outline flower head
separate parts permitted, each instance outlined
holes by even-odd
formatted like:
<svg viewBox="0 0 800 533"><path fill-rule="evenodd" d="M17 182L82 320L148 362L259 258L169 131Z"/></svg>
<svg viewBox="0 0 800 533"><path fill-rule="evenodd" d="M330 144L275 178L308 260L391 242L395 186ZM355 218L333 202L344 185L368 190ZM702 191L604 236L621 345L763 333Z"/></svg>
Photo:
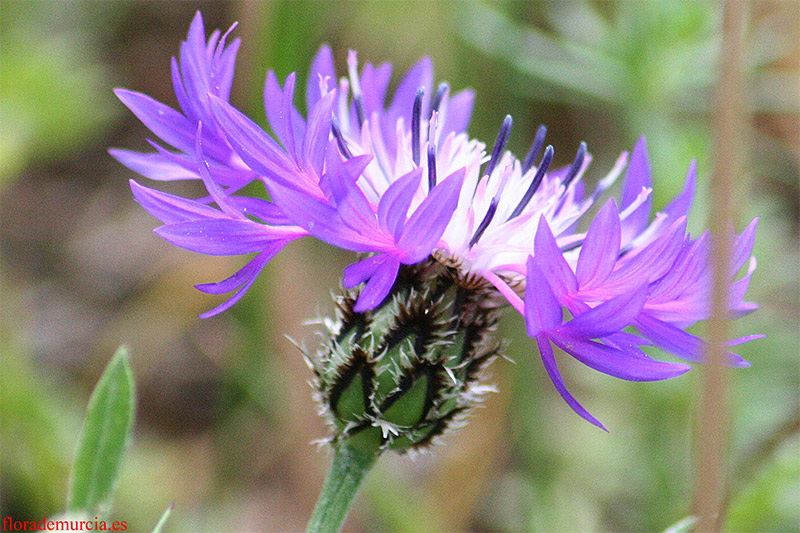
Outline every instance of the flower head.
<svg viewBox="0 0 800 533"><path fill-rule="evenodd" d="M686 220L695 189L695 166L691 164L683 191L661 212L651 216L651 175L644 138L636 145L630 158L624 152L610 172L590 194L581 179L592 158L582 142L569 167L553 168L554 147L545 145L546 129L541 126L526 157L520 160L505 148L513 124L506 116L491 150L466 134L475 95L468 90L453 93L446 83L434 86L431 60L424 58L404 76L391 98L386 97L392 66L365 64L360 71L355 51L348 54L346 76L336 77L331 50L324 45L313 60L306 88L306 117L294 106L295 74L289 75L282 85L271 71L267 76L263 99L272 136L228 102L238 43L215 31L207 41L199 12L171 70L180 112L138 93L118 89L117 95L171 150L152 142L157 152L148 155L113 149L111 153L127 167L155 180L198 179L209 194L196 200L178 197L130 182L135 197L145 209L165 224L155 231L171 243L193 251L215 255L255 254L243 268L226 280L196 287L213 295L236 291L232 298L202 316L216 315L240 299L264 266L288 243L306 235L364 256L344 270L343 286L360 289L347 312L370 313L397 296L398 275L410 266L435 263L447 268L445 277L460 287L480 286L524 315L528 333L537 343L548 373L560 394L579 415L602 427L567 391L556 364L552 344L596 370L627 380L660 380L688 371L687 365L654 361L639 347L654 344L682 358L697 362L703 349L702 341L685 329L708 316L710 276L707 234L694 238L686 232ZM756 263L751 253L755 232L755 220L736 239L731 271L730 310L737 316L753 310L756 305L742 301ZM590 222L591 210L628 166L620 200L608 199ZM240 194L241 188L254 181L262 183L271 200ZM747 365L738 355L729 354L731 366ZM748 271L738 282L733 278L746 262Z"/></svg>

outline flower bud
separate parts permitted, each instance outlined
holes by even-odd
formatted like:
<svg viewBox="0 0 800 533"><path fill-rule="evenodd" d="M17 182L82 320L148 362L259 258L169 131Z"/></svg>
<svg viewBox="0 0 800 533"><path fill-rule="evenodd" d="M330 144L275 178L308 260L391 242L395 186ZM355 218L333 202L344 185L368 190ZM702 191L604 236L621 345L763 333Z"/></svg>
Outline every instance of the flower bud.
<svg viewBox="0 0 800 533"><path fill-rule="evenodd" d="M420 264L403 267L389 296L375 309L361 313L353 312L357 294L351 291L337 298L336 320L328 323L329 337L324 348L310 360L316 376L314 384L323 410L331 420L334 431L333 443L348 440L349 444L382 450L391 449L401 452L426 446L450 427L455 427L490 388L478 384L485 366L497 356L500 345L492 336L501 311L502 299L494 288L483 280L466 278L456 270L431 258Z"/></svg>

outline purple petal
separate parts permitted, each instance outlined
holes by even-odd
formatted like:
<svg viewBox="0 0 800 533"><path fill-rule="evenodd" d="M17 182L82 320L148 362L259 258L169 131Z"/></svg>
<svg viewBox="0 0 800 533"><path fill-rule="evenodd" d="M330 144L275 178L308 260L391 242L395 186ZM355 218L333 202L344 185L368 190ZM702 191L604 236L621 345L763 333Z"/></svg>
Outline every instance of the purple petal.
<svg viewBox="0 0 800 533"><path fill-rule="evenodd" d="M174 67L172 73L173 86L180 105L188 117L194 121L202 119L202 105L200 101L205 99L208 91L208 75L207 68L208 58L206 52L206 45L205 32L202 18L199 12L194 17L187 36L187 40L182 43L180 49L180 64L174 57L172 62ZM212 33L210 46L214 45L219 35L219 31Z"/></svg>
<svg viewBox="0 0 800 533"><path fill-rule="evenodd" d="M525 312L523 299L509 286L507 282L489 270L485 270L480 273L481 276L492 284L507 300L510 305L522 315L524 316Z"/></svg>
<svg viewBox="0 0 800 533"><path fill-rule="evenodd" d="M347 228L360 235L364 240L374 242L377 248L393 246L393 239L380 228L373 208L363 191L354 183L369 160L369 156L359 156L336 166L336 168L329 169L320 185L325 189L329 188L336 201L336 209L339 218Z"/></svg>
<svg viewBox="0 0 800 533"><path fill-rule="evenodd" d="M156 233L169 242L182 248L201 253L212 255L234 255L252 253L270 249L275 241L280 240L286 241L301 237L306 234L303 230L283 227L270 227L247 220L212 219L210 220L192 220L166 225L156 229Z"/></svg>
<svg viewBox="0 0 800 533"><path fill-rule="evenodd" d="M413 264L422 260L429 255L440 239L450 221L457 206L466 171L462 167L451 174L436 186L414 212L407 222L397 243L397 248L403 252L402 261L406 264Z"/></svg>
<svg viewBox="0 0 800 533"><path fill-rule="evenodd" d="M744 303L743 310L749 312L756 309L750 307L756 304L750 304L742 301L748 289L750 280L751 277L756 268L757 264L755 257L751 257L750 265L747 272L744 277L737 281L730 284L727 297L728 297L728 305L729 309L736 310Z"/></svg>
<svg viewBox="0 0 800 533"><path fill-rule="evenodd" d="M228 198L240 211L246 215L257 218L261 221L269 225L285 226L292 225L292 222L281 209L280 207L273 203L260 198L235 196Z"/></svg>
<svg viewBox="0 0 800 533"><path fill-rule="evenodd" d="M248 262L244 267L228 278L219 282L194 285L194 287L204 293L218 295L230 292L240 287L257 275L268 262L285 246L286 242L277 240L269 250L259 253Z"/></svg>
<svg viewBox="0 0 800 533"><path fill-rule="evenodd" d="M673 378L686 372L692 368L683 364L659 362L648 357L639 355L639 351L625 351L601 344L597 342L553 335L551 339L555 344L587 366L602 373L630 381L652 381Z"/></svg>
<svg viewBox="0 0 800 533"><path fill-rule="evenodd" d="M320 79L328 78L334 86L336 81L336 77L331 50L328 45L322 45L312 61L310 72L307 82L306 89L307 110L313 109L322 96L320 89Z"/></svg>
<svg viewBox="0 0 800 533"><path fill-rule="evenodd" d="M599 338L614 334L629 326L640 313L647 297L647 285L645 284L634 290L624 293L601 304L577 316L559 329L571 336L588 339Z"/></svg>
<svg viewBox="0 0 800 533"><path fill-rule="evenodd" d="M209 99L212 110L216 119L227 135L229 141L243 161L251 168L264 176L289 186L302 186L298 181L299 175L293 162L276 142L251 120L226 102L212 95Z"/></svg>
<svg viewBox="0 0 800 533"><path fill-rule="evenodd" d="M191 46L194 53L201 57L204 55L206 42L205 37L204 24L201 11L197 11L191 22L187 37L187 45Z"/></svg>
<svg viewBox="0 0 800 533"><path fill-rule="evenodd" d="M305 136L305 122L294 107L293 100L296 74L292 72L286 79L283 90L283 102L282 117L287 138L286 141L289 145L286 145L287 151L304 167L306 162L302 160L302 147Z"/></svg>
<svg viewBox="0 0 800 533"><path fill-rule="evenodd" d="M303 160L310 164L312 169L317 176L321 176L323 171L323 164L325 160L331 127L332 109L335 92L331 91L317 102L316 106L312 107L309 113L308 123L302 145L302 153Z"/></svg>
<svg viewBox="0 0 800 533"><path fill-rule="evenodd" d="M651 282L656 281L669 272L675 262L676 258L683 248L686 224L686 217L681 217L663 234L649 244L637 254L631 253L618 263L618 268L611 273L604 285L604 289L618 294L637 286L644 282Z"/></svg>
<svg viewBox="0 0 800 533"><path fill-rule="evenodd" d="M334 145L335 141L331 140L326 159L326 172L319 181L319 188L332 203L336 205L345 199L353 188L358 187L354 185L371 160L371 155L362 155L343 161Z"/></svg>
<svg viewBox="0 0 800 533"><path fill-rule="evenodd" d="M134 197L147 212L165 224L173 224L193 220L221 219L227 218L225 214L218 210L197 201L183 198L145 187L130 179L130 184Z"/></svg>
<svg viewBox="0 0 800 533"><path fill-rule="evenodd" d="M559 302L564 303L569 295L576 292L578 288L576 277L563 255L543 215L539 221L534 242L534 257L541 271Z"/></svg>
<svg viewBox="0 0 800 533"><path fill-rule="evenodd" d="M540 269L538 263L533 257L529 256L527 262L526 288L524 302L524 314L528 336L536 337L542 333L554 330L562 324L563 313L560 305L549 284Z"/></svg>
<svg viewBox="0 0 800 533"><path fill-rule="evenodd" d="M296 75L292 72L286 79L283 89L281 89L273 72L269 70L264 90L264 104L268 120L272 129L280 142L291 157L296 161L300 160L301 155L300 150L303 141L305 125L302 119L292 105Z"/></svg>
<svg viewBox="0 0 800 533"><path fill-rule="evenodd" d="M365 113L367 117L371 116L374 112L382 112L384 108L384 104L386 92L391 74L391 65L387 63L381 64L376 68L367 62L360 77L360 82Z"/></svg>
<svg viewBox="0 0 800 533"><path fill-rule="evenodd" d="M296 75L292 72L286 79L284 84L281 116L286 137L285 146L288 152L303 166L301 149L303 140L305 136L305 123L294 107L293 102Z"/></svg>
<svg viewBox="0 0 800 533"><path fill-rule="evenodd" d="M202 122L198 122L195 146L196 163L202 180L210 195L219 208L232 218L236 218L245 219L244 215L237 209L234 203L230 201L227 195L221 186L213 180L210 174L209 165L204 156L204 148L202 144Z"/></svg>
<svg viewBox="0 0 800 533"><path fill-rule="evenodd" d="M756 230L759 218L755 218L748 225L739 236L734 239L733 248L733 256L731 262L730 276L734 276L751 255L754 244Z"/></svg>
<svg viewBox="0 0 800 533"><path fill-rule="evenodd" d="M353 288L366 281L376 272L383 260L382 254L369 257L365 259L352 264L345 268L342 282L344 287L349 289Z"/></svg>
<svg viewBox="0 0 800 533"><path fill-rule="evenodd" d="M574 201L579 204L584 198L586 193L585 188L586 190L586 184L582 181L575 181L572 186L574 197Z"/></svg>
<svg viewBox="0 0 800 533"><path fill-rule="evenodd" d="M273 70L268 71L263 94L264 106L268 122L279 142L286 148L286 140L287 135L284 126L284 122L282 118L282 112L283 92Z"/></svg>
<svg viewBox="0 0 800 533"><path fill-rule="evenodd" d="M198 179L199 177L196 172L188 170L176 162L168 159L157 153L151 153L145 154L119 149L110 149L109 154L116 159L123 165L137 173L151 179L168 181L175 180Z"/></svg>
<svg viewBox="0 0 800 533"><path fill-rule="evenodd" d="M378 217L380 225L388 230L395 240L399 239L406 222L408 210L419 185L423 170L422 168L416 168L398 179L389 186L380 199L378 209Z"/></svg>
<svg viewBox="0 0 800 533"><path fill-rule="evenodd" d="M603 338L603 343L627 350L644 345L651 345L653 343L636 334L624 332L619 332ZM638 353L645 354L640 349Z"/></svg>
<svg viewBox="0 0 800 533"><path fill-rule="evenodd" d="M282 249L282 245L276 246L274 250L266 251L261 253L255 257L242 269L227 280L216 284L197 285L196 288L205 292L214 293L215 289L210 288L214 285L221 285L235 278L235 281L241 281L242 284L238 291L230 298L220 305L199 315L200 318L205 319L220 313L226 310L232 306L242 298L252 285L260 272L269 260Z"/></svg>
<svg viewBox="0 0 800 533"><path fill-rule="evenodd" d="M396 279L399 268L399 262L396 257L390 256L387 261L366 284L353 308L354 311L358 313L367 311L376 307L384 300L389 293Z"/></svg>
<svg viewBox="0 0 800 533"><path fill-rule="evenodd" d="M445 117L441 134L441 138L445 138L448 134L452 132L457 134L466 131L470 121L475 95L474 91L467 89L455 94L448 102Z"/></svg>
<svg viewBox="0 0 800 533"><path fill-rule="evenodd" d="M670 324L653 318L644 313L635 320L635 326L644 336L653 341L655 345L684 359L694 362L703 362L705 350L705 342L700 338ZM725 364L732 367L749 367L749 363L736 354L727 351L727 360Z"/></svg>
<svg viewBox="0 0 800 533"><path fill-rule="evenodd" d="M634 202L644 188L651 188L651 174L645 137L641 137L635 147L631 156L625 179L620 210L623 211ZM651 207L651 199L649 198L641 205L626 219L624 230L635 235L641 232L647 225L649 219Z"/></svg>
<svg viewBox="0 0 800 533"><path fill-rule="evenodd" d="M432 77L432 64L429 58L425 57L418 62L406 75L396 91L391 105L381 121L381 128L389 158L394 159L398 148L397 129L397 122L401 117L408 128L411 123L413 104L418 89L424 86L425 92L422 104L423 115L426 116L431 89Z"/></svg>
<svg viewBox="0 0 800 533"><path fill-rule="evenodd" d="M358 186L351 185L347 195L339 204L337 208L339 216L346 226L357 232L368 239L383 243L389 243L394 240L384 232L379 226L377 216L364 193Z"/></svg>
<svg viewBox="0 0 800 533"><path fill-rule="evenodd" d="M733 318L739 318L747 315L759 309L760 307L759 305L753 302L740 302L731 312Z"/></svg>
<svg viewBox="0 0 800 533"><path fill-rule="evenodd" d="M692 160L690 165L682 192L672 200L669 205L665 208L664 212L672 219L676 219L682 216L688 216L693 201L696 185L696 161Z"/></svg>
<svg viewBox="0 0 800 533"><path fill-rule="evenodd" d="M431 60L427 57L423 57L415 66L411 68L400 83L396 92L390 108L391 114L404 117L406 124L410 124L412 109L417 90L421 87L425 89L425 95L423 101L423 115L428 108L428 103L430 100L433 72L433 68Z"/></svg>
<svg viewBox="0 0 800 533"><path fill-rule="evenodd" d="M209 79L211 69L209 64L210 60L206 51L206 42L202 27L190 27L189 39L182 43L180 50L180 61L179 61L181 80L185 93L186 100L181 106L193 120L200 120L203 116L208 92L210 92ZM209 41L209 46L215 46L216 40L219 36L219 32L215 30ZM176 80L173 75L173 86Z"/></svg>
<svg viewBox="0 0 800 533"><path fill-rule="evenodd" d="M163 104L146 95L136 92L123 89L115 89L114 92L121 101L154 133L169 144L182 151L189 152L193 151L196 126L179 113L170 107Z"/></svg>
<svg viewBox="0 0 800 533"><path fill-rule="evenodd" d="M700 238L693 242L685 245L673 266L666 275L657 282L652 289L648 304L661 304L678 298L686 291L700 283L706 285L708 269L708 251L709 233L705 232Z"/></svg>
<svg viewBox="0 0 800 533"><path fill-rule="evenodd" d="M603 424L589 413L568 391L564 383L557 366L552 348L547 338L542 335L536 338L542 360L549 377L557 390L561 396L572 409L581 417L605 431L608 431Z"/></svg>
<svg viewBox="0 0 800 533"><path fill-rule="evenodd" d="M616 204L611 198L598 213L588 230L581 249L576 269L576 275L580 288L589 287L602 283L612 271L619 255L620 247L620 222Z"/></svg>
<svg viewBox="0 0 800 533"><path fill-rule="evenodd" d="M242 40L237 38L232 41L224 50L215 64L214 81L212 88L212 92L225 101L229 100L234 74L236 56Z"/></svg>
<svg viewBox="0 0 800 533"><path fill-rule="evenodd" d="M752 334L754 335L749 335L728 341L725 346L734 346L738 345L758 339L764 338L767 336L763 334Z"/></svg>
<svg viewBox="0 0 800 533"><path fill-rule="evenodd" d="M379 243L372 239L366 238L358 232L344 224L335 208L294 188L280 186L276 184L269 188L275 202L289 218L295 224L306 230L312 235L321 240L335 246L357 252L378 252L393 249L392 243Z"/></svg>
<svg viewBox="0 0 800 533"><path fill-rule="evenodd" d="M400 263L395 256L387 254L378 254L349 266L345 269L343 283L345 287L352 288L367 280L367 283L361 292L354 308L355 312L363 312L376 307L385 299L392 287L396 278Z"/></svg>
<svg viewBox="0 0 800 533"><path fill-rule="evenodd" d="M195 121L200 119L194 104L186 92L183 82L178 60L174 56L171 60L171 73L174 92L180 108L189 120Z"/></svg>
<svg viewBox="0 0 800 533"><path fill-rule="evenodd" d="M209 170L214 181L222 185L238 189L248 184L258 177L256 173L244 166L237 163L234 167L230 162L232 154L226 144L225 164L211 158L206 161ZM171 152L158 144L148 139L149 144L155 148L163 159L174 163L194 174L196 179L200 179L196 154L192 152L185 154ZM212 151L220 152L221 145L203 129L201 136L205 155L209 156L207 147L216 145L217 149Z"/></svg>

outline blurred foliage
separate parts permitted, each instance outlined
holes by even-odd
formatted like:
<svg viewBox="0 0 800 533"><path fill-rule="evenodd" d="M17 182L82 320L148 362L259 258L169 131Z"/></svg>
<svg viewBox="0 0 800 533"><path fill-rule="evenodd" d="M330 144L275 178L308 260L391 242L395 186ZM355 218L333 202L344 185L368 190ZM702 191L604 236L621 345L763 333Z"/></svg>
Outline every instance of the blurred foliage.
<svg viewBox="0 0 800 533"><path fill-rule="evenodd" d="M164 513L164 502L177 502L163 531L302 530L313 506L331 455L308 444L328 434L311 400L310 373L288 335L311 351L317 347L313 328L303 324L330 311L330 293L352 256L315 242L297 242L274 259L250 293L228 313L202 322L195 317L216 304L190 286L224 278L242 263L236 258L210 258L171 248L149 232L156 224L131 199L126 180L136 177L103 153L109 145L148 150L145 129L113 99L111 88L122 85L173 105L168 66L196 9L203 9L208 31L241 21L234 34L242 38L233 101L262 119L261 87L266 69L273 67L281 78L295 69L303 79L309 60L322 42L330 42L341 70L349 47L359 51L359 61L392 62L396 78L425 53L434 59L438 79L477 90L476 108L470 131L476 138L492 140L506 112L516 120L509 147L522 154L539 123L546 123L559 165L569 162L579 141L586 140L595 158L588 179L602 177L616 157L645 133L652 153L656 203L661 206L679 190L691 157L698 158L701 197L692 212L692 227L703 228L714 206L703 194L712 159L713 95L719 46L719 3L686 1L452 2L448 1L66 2L4 0L0 5L0 204L2 315L0 516L37 520L64 508L69 465L87 401L111 351L122 342L131 346L139 407L133 441L122 467L114 513L134 531L149 530ZM605 435L571 413L551 387L520 319L510 316L502 325L514 364L499 360L491 370L500 390L445 447L416 458L386 456L371 474L346 530L663 530L691 514L693 421L698 381L693 373L665 383L626 383L566 362L562 371L575 395L588 403L613 431ZM750 4L748 92L752 116L748 173L738 184L740 222L761 216L755 252L759 262L748 296L763 308L735 324L737 333L763 332L769 336L739 350L754 366L730 373L732 410L728 528L732 531L797 531L800 482L797 420L800 295L798 232L798 43L800 8L796 2L760 1ZM168 184L170 192L186 192L185 184Z"/></svg>
<svg viewBox="0 0 800 533"><path fill-rule="evenodd" d="M74 156L76 151L89 142L98 142L97 135L113 116L115 111L107 92L108 73L100 61L98 39L103 27L102 18L88 12L89 6L64 2L36 2L5 0L0 10L0 122L3 126L3 134L0 138L0 184L32 162ZM67 31L72 27L79 31Z"/></svg>
<svg viewBox="0 0 800 533"><path fill-rule="evenodd" d="M717 3L690 0L637 2L593 2L581 0L495 4L477 2L467 3L461 13L461 35L470 45L510 67L508 86L518 95L545 102L564 104L577 109L587 120L578 120L578 131L593 147L608 147L609 137L614 144L633 145L639 136L646 135L654 167L687 169L689 160L697 157L701 176L710 170L711 113L714 105L714 87L721 42L721 12ZM752 113L797 114L797 41L788 37L798 32L798 21L763 2L754 2L746 49L749 107ZM656 205L663 205L677 193L680 181L653 189ZM766 157L755 151L755 164L764 164ZM777 140L773 136L768 143L775 146Z"/></svg>

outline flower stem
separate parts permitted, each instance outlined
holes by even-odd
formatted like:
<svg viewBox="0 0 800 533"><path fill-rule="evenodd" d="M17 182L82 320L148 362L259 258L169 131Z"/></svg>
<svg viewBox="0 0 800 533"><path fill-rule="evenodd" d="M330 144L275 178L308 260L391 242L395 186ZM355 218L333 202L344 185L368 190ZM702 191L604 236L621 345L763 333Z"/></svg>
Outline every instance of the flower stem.
<svg viewBox="0 0 800 533"><path fill-rule="evenodd" d="M346 442L339 444L336 448L331 468L307 528L307 533L321 533L336 532L340 530L347 514L364 477L374 464L379 454L377 450L367 449L350 445Z"/></svg>

